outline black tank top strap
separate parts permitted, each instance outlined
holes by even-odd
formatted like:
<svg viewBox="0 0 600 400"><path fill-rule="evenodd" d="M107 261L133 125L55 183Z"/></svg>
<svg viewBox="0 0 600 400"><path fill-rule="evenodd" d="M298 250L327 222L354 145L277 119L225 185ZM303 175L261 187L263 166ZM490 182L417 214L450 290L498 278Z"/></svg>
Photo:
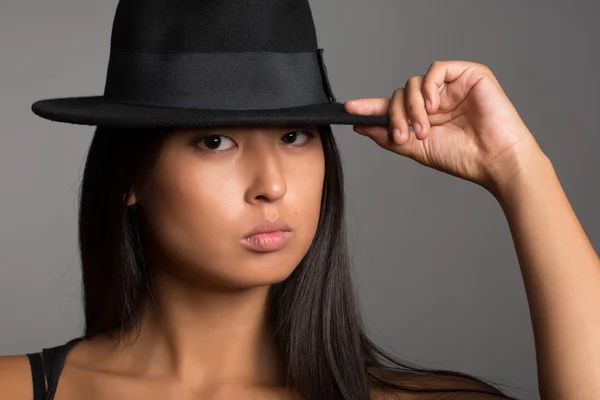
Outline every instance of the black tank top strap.
<svg viewBox="0 0 600 400"><path fill-rule="evenodd" d="M33 400L44 400L46 393L46 378L44 370L41 352L39 353L28 353L27 355L30 364L33 384Z"/></svg>
<svg viewBox="0 0 600 400"><path fill-rule="evenodd" d="M30 362L32 374L34 396L34 400L53 400L58 385L58 381L63 368L68 353L74 345L83 340L83 336L71 340L64 344L50 348L43 348L41 353L31 353L27 354Z"/></svg>

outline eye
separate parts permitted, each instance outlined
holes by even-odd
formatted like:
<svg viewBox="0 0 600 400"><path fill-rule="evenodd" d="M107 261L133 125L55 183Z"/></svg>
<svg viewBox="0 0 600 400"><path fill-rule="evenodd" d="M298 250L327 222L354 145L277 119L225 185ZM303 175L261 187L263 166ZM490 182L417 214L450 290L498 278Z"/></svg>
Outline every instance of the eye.
<svg viewBox="0 0 600 400"><path fill-rule="evenodd" d="M299 131L297 130L289 132L282 136L282 141L287 145L296 145L303 144L307 142L316 135L307 131Z"/></svg>
<svg viewBox="0 0 600 400"><path fill-rule="evenodd" d="M235 142L227 136L215 134L210 134L196 140L198 146L203 148L208 151L219 152L225 151L235 146ZM297 130L295 131L291 131L283 135L281 139L285 144L293 146L302 145L317 135L308 131L301 131Z"/></svg>
<svg viewBox="0 0 600 400"><path fill-rule="evenodd" d="M211 151L223 151L227 150L232 147L233 140L227 137L222 135L213 134L204 137L198 140L198 144L199 146Z"/></svg>

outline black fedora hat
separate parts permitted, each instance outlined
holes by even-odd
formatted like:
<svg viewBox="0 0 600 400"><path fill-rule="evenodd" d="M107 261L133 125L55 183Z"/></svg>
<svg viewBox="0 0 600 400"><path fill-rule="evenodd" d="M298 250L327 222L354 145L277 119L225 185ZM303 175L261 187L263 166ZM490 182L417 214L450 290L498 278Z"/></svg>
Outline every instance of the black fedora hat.
<svg viewBox="0 0 600 400"><path fill-rule="evenodd" d="M46 119L73 124L121 127L151 127L237 125L308 124L389 125L388 116L364 116L347 113L333 95L323 58L323 49L318 47L314 23L308 0L120 0L113 23L105 88L103 96L67 97L38 100L31 107L35 114Z"/></svg>

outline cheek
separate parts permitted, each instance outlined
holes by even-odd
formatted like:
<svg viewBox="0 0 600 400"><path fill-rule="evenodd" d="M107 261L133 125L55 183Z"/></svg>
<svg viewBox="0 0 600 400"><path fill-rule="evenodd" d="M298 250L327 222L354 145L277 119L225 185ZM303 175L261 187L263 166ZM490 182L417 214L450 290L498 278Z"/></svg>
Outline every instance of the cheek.
<svg viewBox="0 0 600 400"><path fill-rule="evenodd" d="M228 253L227 244L235 233L235 227L243 205L239 199L243 199L243 194L240 190L242 186L233 178L236 174L224 172L221 166L219 171L211 171L210 165L205 168L191 168L189 163L186 168L168 171L169 179L156 182L152 188L153 197L148 207L148 216L154 227L154 232L163 250L170 259L179 263L205 264L219 254Z"/></svg>
<svg viewBox="0 0 600 400"><path fill-rule="evenodd" d="M321 202L324 177L324 161L320 157L311 162L294 168L294 174L290 180L288 187L287 200L294 219L298 225L302 226L305 233L311 241L318 224Z"/></svg>

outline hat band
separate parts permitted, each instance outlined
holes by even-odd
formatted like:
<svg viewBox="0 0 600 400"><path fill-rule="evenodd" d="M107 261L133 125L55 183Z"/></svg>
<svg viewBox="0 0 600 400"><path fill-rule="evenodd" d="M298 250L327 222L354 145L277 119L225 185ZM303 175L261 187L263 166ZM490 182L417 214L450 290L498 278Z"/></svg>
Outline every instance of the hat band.
<svg viewBox="0 0 600 400"><path fill-rule="evenodd" d="M323 48L313 52L288 53L278 52L185 53L153 53L111 48L104 96L115 102L159 107L234 110L254 110L296 107L335 101L322 57Z"/></svg>

